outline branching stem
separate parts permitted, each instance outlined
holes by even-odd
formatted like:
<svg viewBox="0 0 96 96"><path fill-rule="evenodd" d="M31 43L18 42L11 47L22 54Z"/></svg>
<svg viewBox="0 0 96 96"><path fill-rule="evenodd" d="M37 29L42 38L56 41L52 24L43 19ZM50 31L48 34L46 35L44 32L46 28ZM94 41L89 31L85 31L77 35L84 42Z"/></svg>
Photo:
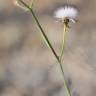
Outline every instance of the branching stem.
<svg viewBox="0 0 96 96"><path fill-rule="evenodd" d="M33 9L22 0L19 0L29 11L34 19L37 25L44 40L47 45L54 55L56 59L57 60L61 70L64 82L65 90L66 88L67 94L69 96L71 96L71 94L65 79L64 76L65 78L64 73L64 72L61 60L60 59L53 47L49 40L42 27L38 20L38 19L33 10ZM64 30L66 31L65 28Z"/></svg>

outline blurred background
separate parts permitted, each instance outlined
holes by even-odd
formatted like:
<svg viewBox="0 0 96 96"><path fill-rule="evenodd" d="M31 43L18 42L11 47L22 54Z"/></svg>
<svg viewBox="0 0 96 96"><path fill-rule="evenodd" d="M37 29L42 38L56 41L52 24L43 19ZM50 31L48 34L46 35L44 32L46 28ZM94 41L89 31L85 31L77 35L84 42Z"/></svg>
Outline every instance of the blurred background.
<svg viewBox="0 0 96 96"><path fill-rule="evenodd" d="M29 12L27 12L18 7L13 5L13 0L0 0L0 96L67 96L65 90L63 86L63 80L62 76L60 72L60 69L56 61L56 60L51 52L47 47L42 39L37 27ZM77 23L72 25L72 28L70 28L68 33L67 36L65 52L64 59L64 68L66 79L67 82L70 88L72 95L73 96L96 96L96 43L96 7L96 0L69 0L69 4L74 6L78 9L79 13L78 17L78 21ZM63 28L63 25L54 18L54 11L58 8L63 6L66 4L67 0L35 0L34 5L33 7L38 17L41 24L46 32L46 33L53 45L57 52L58 54L62 38ZM26 3L28 3L32 0L25 0Z"/></svg>

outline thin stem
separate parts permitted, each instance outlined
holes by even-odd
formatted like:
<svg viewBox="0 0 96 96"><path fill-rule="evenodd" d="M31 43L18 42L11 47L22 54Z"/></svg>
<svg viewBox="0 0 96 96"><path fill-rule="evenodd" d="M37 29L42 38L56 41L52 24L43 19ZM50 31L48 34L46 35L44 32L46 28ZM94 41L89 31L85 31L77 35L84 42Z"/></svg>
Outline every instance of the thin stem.
<svg viewBox="0 0 96 96"><path fill-rule="evenodd" d="M42 36L47 45L51 50L54 55L59 62L59 58L56 53L53 47L52 46L52 45L49 40L45 33L38 20L35 14L32 9L32 8L29 7L26 3L21 0L20 1L24 6L28 8L31 13L33 17L36 22L37 25L40 30Z"/></svg>
<svg viewBox="0 0 96 96"><path fill-rule="evenodd" d="M68 25L67 27L66 23L64 23L64 27L63 36L61 47L60 58L59 56L60 60L61 62L64 54L65 45L66 37L66 36Z"/></svg>
<svg viewBox="0 0 96 96"><path fill-rule="evenodd" d="M32 8L35 0L32 0L30 6L30 8Z"/></svg>
<svg viewBox="0 0 96 96"><path fill-rule="evenodd" d="M64 77L64 72L62 64L58 56L53 47L45 33L37 18L32 8L29 7L29 5L28 5L24 2L21 0L19 1L27 8L29 8L28 9L31 13L40 31L42 36L43 36L43 38L45 42L52 52L57 60L59 65L60 65L60 67L63 77L64 81L64 85L66 89L68 96L71 96L70 91L67 85L66 81Z"/></svg>

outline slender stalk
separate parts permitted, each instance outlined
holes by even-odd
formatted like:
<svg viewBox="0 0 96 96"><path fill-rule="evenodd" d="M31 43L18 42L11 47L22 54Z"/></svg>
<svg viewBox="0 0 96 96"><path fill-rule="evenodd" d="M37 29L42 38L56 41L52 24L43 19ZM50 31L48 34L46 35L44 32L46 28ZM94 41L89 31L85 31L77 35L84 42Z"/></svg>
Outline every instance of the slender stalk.
<svg viewBox="0 0 96 96"><path fill-rule="evenodd" d="M37 25L40 30L42 36L47 45L51 50L54 55L59 62L59 58L56 53L53 47L52 46L52 45L49 40L45 33L38 20L35 14L32 9L32 8L29 7L26 3L21 0L19 1L27 8L28 8L31 13L33 17L36 22Z"/></svg>
<svg viewBox="0 0 96 96"><path fill-rule="evenodd" d="M66 37L67 30L68 26L67 27L66 23L64 23L64 27L63 36L61 47L60 58L59 56L60 60L61 62L62 60L62 58L64 54L65 45Z"/></svg>
<svg viewBox="0 0 96 96"><path fill-rule="evenodd" d="M61 50L59 58L60 62L61 60L61 64L62 64L62 60L64 53L65 46L66 38L67 29L68 27L66 23L64 23L64 24L63 37L61 46ZM65 78L64 73L64 71L62 67L62 65L59 67L61 67L62 72L64 80L64 85L67 91L68 96L71 96L70 89L69 89L65 79L64 76Z"/></svg>
<svg viewBox="0 0 96 96"><path fill-rule="evenodd" d="M60 66L61 71L63 76L64 84L65 87L67 92L68 96L71 96L71 94L66 82L65 77L64 79L65 75L64 77L64 72L63 67L58 55L57 54L54 49L48 38L45 33L37 18L32 8L23 1L21 0L19 1L27 8L29 8L27 9L31 12L32 16L34 19L40 31L41 35L42 35L45 42L50 49L54 55L56 59L58 62L58 63Z"/></svg>
<svg viewBox="0 0 96 96"><path fill-rule="evenodd" d="M36 0L32 0L30 6L30 8L32 8L35 1Z"/></svg>

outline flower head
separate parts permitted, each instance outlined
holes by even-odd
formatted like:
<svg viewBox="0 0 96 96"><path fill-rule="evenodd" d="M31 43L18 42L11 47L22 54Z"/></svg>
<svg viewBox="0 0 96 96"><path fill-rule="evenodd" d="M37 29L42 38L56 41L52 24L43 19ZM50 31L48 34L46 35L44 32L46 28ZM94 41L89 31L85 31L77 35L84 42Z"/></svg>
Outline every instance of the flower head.
<svg viewBox="0 0 96 96"><path fill-rule="evenodd" d="M74 23L75 22L75 18L76 18L78 13L77 9L71 6L64 6L66 7L62 7L56 10L58 11L55 11L55 17L64 21L66 18L70 21Z"/></svg>

